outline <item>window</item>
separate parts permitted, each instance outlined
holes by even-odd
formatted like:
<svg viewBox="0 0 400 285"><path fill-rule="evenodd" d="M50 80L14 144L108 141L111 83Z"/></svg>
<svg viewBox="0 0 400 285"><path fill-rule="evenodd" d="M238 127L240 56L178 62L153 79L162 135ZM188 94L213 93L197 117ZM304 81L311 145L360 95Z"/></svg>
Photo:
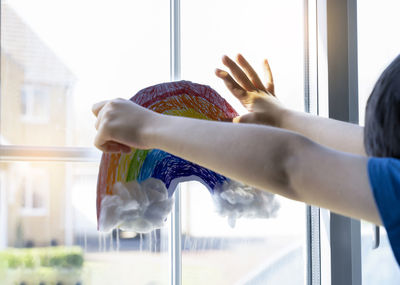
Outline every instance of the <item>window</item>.
<svg viewBox="0 0 400 285"><path fill-rule="evenodd" d="M201 1L181 0L181 21L182 79L203 83L211 86L241 113L245 110L229 92L221 80L215 76L213 71L217 67L225 69L221 62L221 57L225 54L234 59L238 52L243 54L261 76L264 74L262 64L267 57L274 74L274 80L277 96L285 106L298 110L304 111L304 92L303 5L302 1L253 1L245 6L243 1ZM279 197L280 208L275 218L265 219L239 219L234 228L230 228L226 219L219 216L216 212L207 190L200 183L190 182L182 186L182 284L302 284L306 278L305 270L306 250L306 214L305 205ZM284 272L293 272L289 277ZM280 28L274 29L267 28L273 26ZM286 9L288 4L292 9Z"/></svg>
<svg viewBox="0 0 400 285"><path fill-rule="evenodd" d="M119 284L169 284L169 228L142 235L128 235L115 231L110 234L98 234L95 200L100 153L93 148L94 128L94 118L91 112L91 106L94 102L115 97L131 97L140 89L146 86L169 80L169 7L167 1L100 1L58 1L40 0L36 2L18 0L14 1L1 1L1 76L0 133L1 137L0 246L0 284L7 284ZM43 262L43 254L51 258L51 264Z"/></svg>
<svg viewBox="0 0 400 285"><path fill-rule="evenodd" d="M39 86L27 85L23 85L21 92L21 115L22 119L28 123L48 123L50 118L50 97L48 93L45 88Z"/></svg>
<svg viewBox="0 0 400 285"><path fill-rule="evenodd" d="M57 1L41 0L35 3L22 0L15 1L2 1L1 33L2 51L1 63L2 67L1 90L2 97L0 125L2 135L10 144L17 145L54 146L70 146L92 147L94 138L93 117L90 111L93 102L115 97L131 98L140 88L169 80L169 2L158 0L142 3L138 1L119 1L110 7L109 1ZM33 124L35 120L43 122L46 117L49 121L45 124ZM22 122L18 117L27 117ZM92 11L95 4L97 11ZM70 21L73 14L74 21ZM151 19L144 15L151 15Z"/></svg>
<svg viewBox="0 0 400 285"><path fill-rule="evenodd" d="M99 154L92 146L94 134L94 119L90 111L93 102L116 97L130 98L142 87L170 80L169 1L89 1L15 0L2 3L1 28L1 146L7 155L0 164L2 176L0 219L8 228L0 227L0 255L11 253L4 248L10 247L29 257L32 252L36 254L31 260L38 260L42 249L49 255L58 250L66 257L73 252L77 262L70 264L69 258L62 259L76 270L67 275L62 270L36 262L8 263L6 283L26 282L27 275L36 284L43 282L61 282L71 284L171 284L172 270L182 276L182 284L306 284L307 276L306 205L279 197L280 207L277 217L266 220L239 220L235 228L230 228L226 220L215 214L210 196L200 183L189 182L181 186L181 215L175 219L182 223L182 231L177 233L170 216L165 228L143 235L114 230L111 234L98 234L96 226L95 201ZM283 3L279 1L254 1L250 4L238 1L203 1L181 0L181 78L212 86L239 111L243 110L213 73L224 53L232 56L241 51L262 75L260 65L266 56L274 72L277 95L284 104L293 109L304 111L303 2L295 0ZM49 276L16 274L20 269L33 268L50 272ZM181 250L171 247L178 234L181 241ZM173 259L182 257L182 266L177 266ZM25 247L33 247L32 251L24 251ZM17 113L24 120L15 120Z"/></svg>
<svg viewBox="0 0 400 285"><path fill-rule="evenodd" d="M374 1L358 1L358 41L359 103L359 119L361 124L364 124L365 108L367 100L377 79L386 67L400 53L400 41L399 37L393 36L397 31L400 24L400 20L394 11L399 11L400 7L400 3L395 0L385 0L378 3ZM398 284L400 280L400 274L398 269L398 265L392 254L387 235L383 227L380 227L380 244L376 249L375 241L376 227L369 223L362 223L361 231L362 245L362 264L363 268L362 272L363 284Z"/></svg>
<svg viewBox="0 0 400 285"><path fill-rule="evenodd" d="M20 181L21 205L21 215L46 215L48 206L49 184L50 183L48 173L43 169L33 168L28 166L24 171L24 173L18 173L22 179Z"/></svg>

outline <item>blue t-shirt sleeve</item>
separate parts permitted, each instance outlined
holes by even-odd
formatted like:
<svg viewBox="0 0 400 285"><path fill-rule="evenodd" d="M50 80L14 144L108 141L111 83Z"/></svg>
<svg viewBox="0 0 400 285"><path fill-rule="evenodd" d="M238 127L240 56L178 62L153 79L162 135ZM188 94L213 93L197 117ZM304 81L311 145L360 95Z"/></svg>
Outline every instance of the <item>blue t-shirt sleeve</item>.
<svg viewBox="0 0 400 285"><path fill-rule="evenodd" d="M383 223L387 232L390 243L395 257L400 266L400 160L392 158L370 158L368 161L368 174L375 201Z"/></svg>

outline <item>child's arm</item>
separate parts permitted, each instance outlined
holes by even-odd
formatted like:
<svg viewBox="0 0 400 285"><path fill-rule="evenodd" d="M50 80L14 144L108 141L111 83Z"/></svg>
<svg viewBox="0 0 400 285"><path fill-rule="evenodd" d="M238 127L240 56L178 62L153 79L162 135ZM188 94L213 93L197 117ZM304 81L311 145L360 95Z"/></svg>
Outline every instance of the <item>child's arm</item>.
<svg viewBox="0 0 400 285"><path fill-rule="evenodd" d="M367 175L367 158L336 151L323 147L296 133L271 127L243 124L236 124L192 119L158 114L141 107L129 101L120 99L97 104L93 107L93 111L98 118L96 123L97 133L95 145L103 151L127 151L127 146L138 148L158 148L250 185L276 193L292 199L327 208L341 214L381 224L373 198Z"/></svg>
<svg viewBox="0 0 400 285"><path fill-rule="evenodd" d="M216 75L223 79L228 88L232 93L251 113L242 116L233 121L237 122L263 124L278 127L297 132L309 138L314 141L337 150L356 154L365 155L363 140L363 128L357 125L329 119L287 109L278 101L274 95L274 86L271 71L267 61L264 62L267 75L267 84L264 86L256 73L243 56L238 55L237 61L243 70L234 62L225 55L222 61L230 70L236 81L226 72L216 69Z"/></svg>

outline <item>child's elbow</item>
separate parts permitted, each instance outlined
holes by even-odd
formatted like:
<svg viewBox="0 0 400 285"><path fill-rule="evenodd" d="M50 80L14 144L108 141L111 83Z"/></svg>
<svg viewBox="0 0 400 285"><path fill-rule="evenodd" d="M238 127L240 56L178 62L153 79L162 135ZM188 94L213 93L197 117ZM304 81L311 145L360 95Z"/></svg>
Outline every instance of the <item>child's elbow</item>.
<svg viewBox="0 0 400 285"><path fill-rule="evenodd" d="M290 199L304 202L304 195L303 191L300 191L301 180L303 176L301 172L306 171L303 166L305 164L303 159L307 159L307 152L312 150L312 149L316 144L312 141L305 137L297 134L292 134L286 145L286 150L282 159L282 164L281 187L284 192L284 196Z"/></svg>

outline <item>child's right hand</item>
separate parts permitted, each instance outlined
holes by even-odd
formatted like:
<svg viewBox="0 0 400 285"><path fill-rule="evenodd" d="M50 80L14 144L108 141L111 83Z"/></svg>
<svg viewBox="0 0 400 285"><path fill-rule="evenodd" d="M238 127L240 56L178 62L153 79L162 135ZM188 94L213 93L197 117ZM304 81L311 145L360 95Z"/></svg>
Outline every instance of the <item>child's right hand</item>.
<svg viewBox="0 0 400 285"><path fill-rule="evenodd" d="M154 122L158 115L158 114L136 104L129 100L121 99L113 99L115 100L104 101L94 104L92 108L92 112L98 118L95 125L97 132L95 140L95 146L104 152L130 152L132 147L140 149L149 149L151 147L148 141L148 136L149 130L153 128L156 123Z"/></svg>
<svg viewBox="0 0 400 285"><path fill-rule="evenodd" d="M255 71L242 55L237 55L237 62L242 68L242 69L226 55L222 59L223 64L228 67L236 81L225 71L218 69L215 72L217 76L223 80L227 87L236 98L239 99L242 104L250 113L234 118L233 122L263 124L279 127L281 124L282 116L284 116L285 109L275 96L273 79L271 70L267 60L263 61L267 76L267 84L263 86L263 84Z"/></svg>

